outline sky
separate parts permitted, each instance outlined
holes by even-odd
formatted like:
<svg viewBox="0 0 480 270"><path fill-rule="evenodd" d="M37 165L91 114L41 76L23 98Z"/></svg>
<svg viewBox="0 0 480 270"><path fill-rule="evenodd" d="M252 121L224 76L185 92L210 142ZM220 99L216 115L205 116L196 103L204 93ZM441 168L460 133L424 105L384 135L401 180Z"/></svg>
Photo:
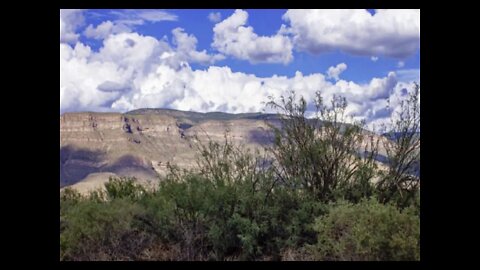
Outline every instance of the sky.
<svg viewBox="0 0 480 270"><path fill-rule="evenodd" d="M413 88L413 82L420 82L420 10L284 10L280 9L212 10L205 9L193 10L180 9L160 10L153 9L137 10L60 10L60 113L81 111L122 112L140 108L167 108L199 112L218 111L233 113L258 112L263 111L270 95L277 98L293 90L311 105L318 90L326 101L337 95L344 96L348 101L347 113L353 119L366 121L371 130L385 122L399 109L400 103Z"/></svg>

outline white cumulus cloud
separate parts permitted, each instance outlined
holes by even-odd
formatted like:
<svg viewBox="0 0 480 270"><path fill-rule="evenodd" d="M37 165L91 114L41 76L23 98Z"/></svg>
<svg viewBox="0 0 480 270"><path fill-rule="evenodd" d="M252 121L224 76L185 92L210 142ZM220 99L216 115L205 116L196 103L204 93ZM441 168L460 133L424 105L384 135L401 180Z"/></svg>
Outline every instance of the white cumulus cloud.
<svg viewBox="0 0 480 270"><path fill-rule="evenodd" d="M280 63L287 64L293 60L292 50L293 46L289 38L283 35L279 34L271 36L258 36L254 31L253 27L246 26L248 18L248 12L241 10L236 10L232 15L214 26L214 38L212 46L223 54L232 56L239 59L247 60L251 63Z"/></svg>
<svg viewBox="0 0 480 270"><path fill-rule="evenodd" d="M160 54L171 49L169 45L165 42L149 36L144 36L137 33L121 33L116 35L111 35L103 41L103 45L100 49L98 53L96 53L92 56L92 60L97 61L114 63L122 68L129 68L139 70L143 72L148 72L151 65L157 62Z"/></svg>
<svg viewBox="0 0 480 270"><path fill-rule="evenodd" d="M196 37L188 34L184 32L184 29L180 28L176 28L172 30L173 42L176 46L176 56L180 61L184 61L203 64L212 64L219 60L223 60L225 58L222 54L209 55L205 50L197 51L196 47L198 41Z"/></svg>
<svg viewBox="0 0 480 270"><path fill-rule="evenodd" d="M356 119L366 118L367 122L378 123L385 121L391 111L385 110L387 99L391 99L391 104L396 105L397 96L404 94L398 85L406 87L408 83L399 82L394 71L383 78L374 78L367 84L362 85L351 81L339 80L334 83L327 80L326 76L320 73L305 75L297 71L293 77L282 76L260 77L255 75L232 71L229 67L211 66L203 70L193 70L186 61L181 66L170 65L162 55L175 53L168 45L151 37L141 36L135 33L124 33L110 36L105 42L99 52L93 52L88 46L78 43L73 47L67 44L60 44L61 57L60 104L61 111L125 111L148 107L198 111L202 112L213 111L222 111L236 113L261 111L265 108L263 102L268 100L268 96L276 96L287 95L291 89L308 101L311 109L316 90L321 90L326 103L335 95L345 96L350 103L347 113Z"/></svg>
<svg viewBox="0 0 480 270"><path fill-rule="evenodd" d="M73 44L77 41L80 35L75 31L84 24L85 19L82 13L83 11L79 9L61 9L60 12L60 42L63 42Z"/></svg>
<svg viewBox="0 0 480 270"><path fill-rule="evenodd" d="M113 17L111 20L106 20L95 26L91 24L82 32L88 38L102 40L106 38L111 34L125 33L131 32L138 26L148 23L157 23L163 21L174 21L178 20L178 16L169 12L161 10L147 10L139 9L135 10L129 9L124 10L116 10L108 12L109 15ZM105 17L107 13L104 12L91 12L92 15L100 18Z"/></svg>
<svg viewBox="0 0 480 270"><path fill-rule="evenodd" d="M132 70L121 68L114 62L104 61L93 61L92 58L93 53L89 47L78 42L73 49L69 44L60 43L60 111L90 110L99 111L108 111L110 106L109 102L116 100L122 94L114 91L109 92L99 90L98 87L108 81L120 84L125 84L132 76Z"/></svg>
<svg viewBox="0 0 480 270"><path fill-rule="evenodd" d="M162 21L178 21L178 16L169 12L161 10L129 9L124 10L119 10L111 11L110 14L116 16L116 22L119 23L132 26L145 24L147 22L156 23Z"/></svg>
<svg viewBox="0 0 480 270"><path fill-rule="evenodd" d="M320 90L327 103L335 95L345 96L349 103L347 114L355 119L366 119L368 123L384 123L392 111L386 109L388 98L392 109L398 106L398 97L404 95L405 90L411 83L399 82L395 73L391 72L384 78L373 78L368 84L359 84L351 81L339 80L334 83L327 80L326 76L320 73L305 75L297 71L293 77L282 76L260 77L255 75L232 71L229 67L211 66L204 70L194 70L185 62L179 66L171 65L161 55L175 53L161 41L131 33L123 33L109 37L99 52L93 52L88 46L78 43L74 46L62 43L60 47L60 64L61 68L60 91L60 112L73 111L125 111L148 107L198 111L202 112L213 111L223 111L232 113L253 112L261 111L265 108L262 102L267 101L269 96L277 97L288 94L290 90L295 90L299 96L304 96L311 109L316 90ZM135 46L139 46L143 50L134 50ZM111 49L114 44L118 46L117 50Z"/></svg>
<svg viewBox="0 0 480 270"><path fill-rule="evenodd" d="M296 49L314 54L318 54L338 49L349 54L371 56L386 56L398 58L405 58L415 53L420 43L420 10L377 10L373 16L366 10L357 9L353 10L317 10L311 9L305 10L293 9L287 11L283 16L284 20L288 22L289 26L282 26L282 33L291 35Z"/></svg>
<svg viewBox="0 0 480 270"><path fill-rule="evenodd" d="M396 73L398 77L399 81L406 82L415 82L413 81L420 83L420 69L400 69L402 70L397 70Z"/></svg>
<svg viewBox="0 0 480 270"><path fill-rule="evenodd" d="M336 66L329 67L328 71L327 69L327 74L328 78L332 78L336 80L337 82L339 79L339 75L344 71L347 69L347 65L345 63L341 63Z"/></svg>
<svg viewBox="0 0 480 270"><path fill-rule="evenodd" d="M209 12L208 18L211 22L215 22L215 23L220 21L221 19L221 13L219 12L211 12L210 14Z"/></svg>
<svg viewBox="0 0 480 270"><path fill-rule="evenodd" d="M131 32L130 28L122 24L116 24L111 21L108 20L101 23L95 27L91 24L85 29L83 33L87 38L91 38L95 39L102 40L106 38L111 34L115 34L125 32Z"/></svg>
<svg viewBox="0 0 480 270"><path fill-rule="evenodd" d="M214 64L225 56L218 54L209 54L206 50L198 51L196 37L187 33L181 28L176 28L172 31L173 43L132 32L121 32L109 31L116 25L107 23L91 29L91 37L103 39L103 45L96 51L79 41L76 31L82 22L79 15L66 14L66 19L61 18L61 22L68 22L69 30L61 25L61 35L69 31L71 39L60 39L60 112L77 111L125 111L148 107L198 111L202 112L217 111L236 113L261 111L265 108L263 102L268 100L268 96L276 96L287 95L290 90L295 90L299 96L303 96L312 108L315 92L320 90L327 103L335 95L345 96L349 103L347 114L357 119L365 118L370 126L378 125L387 121L392 111L398 110L400 101L412 87L412 82L408 78L417 74L415 70L400 70L396 72L390 72L384 77L371 79L368 83L362 84L341 79L339 75L348 67L344 62L332 67L325 74L315 73L303 75L299 70L292 77L282 76L259 77L253 74L232 71L228 66L210 66L204 69L193 70L188 63ZM246 12L237 10L233 15L217 25L219 33L228 33L228 37L239 42L243 39L261 43L251 27L244 27L247 16ZM227 46L224 53L238 50ZM252 57L248 51L240 53ZM265 37L274 43L275 38ZM334 77L335 81L327 80Z"/></svg>
<svg viewBox="0 0 480 270"><path fill-rule="evenodd" d="M178 20L178 16L168 12L160 10L142 10L144 11L139 11L137 12L137 16L144 20L153 22L166 21L176 21Z"/></svg>

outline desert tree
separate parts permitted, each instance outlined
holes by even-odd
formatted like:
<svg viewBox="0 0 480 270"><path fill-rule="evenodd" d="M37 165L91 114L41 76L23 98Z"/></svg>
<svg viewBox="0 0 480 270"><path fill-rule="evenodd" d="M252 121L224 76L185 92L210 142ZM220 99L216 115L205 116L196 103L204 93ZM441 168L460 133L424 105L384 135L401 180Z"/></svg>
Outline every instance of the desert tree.
<svg viewBox="0 0 480 270"><path fill-rule="evenodd" d="M386 152L388 163L388 170L377 184L377 188L379 192L379 198L382 202L395 201L401 206L406 206L416 195L419 189L420 183L420 85L416 83L412 92L410 91L407 99L401 101L400 106L398 111L394 111L391 117L391 122L389 127L383 127L387 130L384 134L388 140L385 140L383 144Z"/></svg>
<svg viewBox="0 0 480 270"><path fill-rule="evenodd" d="M326 201L334 199L336 191L351 186L352 182L359 178L361 170L372 168L372 162L376 155L376 144L372 141L371 145L365 138L363 127L364 122L355 120L346 113L347 103L346 98L334 95L329 106L325 104L320 92L316 92L314 103L315 107L314 117L306 118L307 102L302 96L297 100L296 94L292 91L288 97L281 96L278 103L272 96L267 104L281 115L281 129L271 125L275 132L275 145L270 149L275 159L276 175L280 182L294 189L306 190L321 200ZM366 155L362 155L359 150L366 140L365 151ZM362 176L368 178L374 176L370 173Z"/></svg>

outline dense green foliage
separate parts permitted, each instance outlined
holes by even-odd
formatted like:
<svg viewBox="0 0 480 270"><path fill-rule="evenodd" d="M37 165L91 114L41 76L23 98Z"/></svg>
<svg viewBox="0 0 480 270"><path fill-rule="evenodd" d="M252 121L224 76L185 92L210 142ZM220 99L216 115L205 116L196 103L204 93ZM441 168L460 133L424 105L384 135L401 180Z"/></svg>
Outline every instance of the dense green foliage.
<svg viewBox="0 0 480 270"><path fill-rule="evenodd" d="M283 105L275 104L287 116L282 130L276 130L276 143L269 151L275 158L273 163L257 152L253 153L232 143L226 133L224 143L210 141L205 144L198 143L198 169L184 170L169 165L169 173L155 190L148 190L136 183L135 179L110 179L103 190L98 190L85 197L68 188L60 194L60 260L420 260L419 241L420 230L418 186L406 188L395 184L402 179L415 179L410 175L391 166L386 173L379 172L374 161L378 143L362 134L360 122L344 126L342 116L346 106L345 100L336 98L329 109L324 106L319 95L317 101L318 117L314 123L305 120L306 105L303 99L297 104L293 96L283 100ZM392 149L392 158L403 161L402 152ZM356 149L363 143L366 155L361 156ZM380 185L373 184L374 177L380 178ZM404 195L406 189L411 195L408 200ZM391 163L398 167L399 161Z"/></svg>
<svg viewBox="0 0 480 270"><path fill-rule="evenodd" d="M317 243L310 248L316 259L321 260L419 260L420 248L419 242L420 236L419 223L420 221L413 208L401 210L390 204L384 205L374 199L364 200L357 204L353 204L343 201L332 205L327 215L318 218L315 223L314 228L317 233Z"/></svg>

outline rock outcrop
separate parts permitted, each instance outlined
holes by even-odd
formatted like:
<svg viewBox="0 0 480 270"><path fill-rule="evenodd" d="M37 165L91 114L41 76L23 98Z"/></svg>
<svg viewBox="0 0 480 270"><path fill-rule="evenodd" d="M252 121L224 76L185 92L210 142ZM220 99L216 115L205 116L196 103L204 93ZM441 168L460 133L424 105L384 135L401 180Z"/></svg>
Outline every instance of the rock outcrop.
<svg viewBox="0 0 480 270"><path fill-rule="evenodd" d="M60 187L69 186L82 181L91 174L100 173L135 177L139 179L157 179L159 175L166 174L166 164L175 164L184 168L190 168L195 165L195 157L196 153L194 145L197 139L205 142L210 139L218 141L224 140L225 131L229 130L229 135L236 143L240 143L250 147L258 147L271 142L271 136L265 131L269 128L264 121L254 118L260 114L245 114L245 117L254 117L250 119L244 119L236 115L219 113L215 115L201 118L205 114L167 110L148 110L123 114L117 113L65 113L60 118Z"/></svg>
<svg viewBox="0 0 480 270"><path fill-rule="evenodd" d="M193 168L196 164L195 160L197 154L195 145L198 141L206 143L210 140L223 142L227 131L229 137L235 144L262 151L267 146L273 142L273 133L269 125L281 126L277 115L256 113L242 114L212 113L201 113L159 109L141 109L123 114L117 113L65 113L60 118L60 187L71 186L78 188L96 186L93 182L103 183L111 176L123 176L134 177L142 181L158 181L160 175L165 175L167 171L167 164L175 164L182 168ZM384 155L384 149L380 149L380 155ZM82 182L88 180L88 184Z"/></svg>

